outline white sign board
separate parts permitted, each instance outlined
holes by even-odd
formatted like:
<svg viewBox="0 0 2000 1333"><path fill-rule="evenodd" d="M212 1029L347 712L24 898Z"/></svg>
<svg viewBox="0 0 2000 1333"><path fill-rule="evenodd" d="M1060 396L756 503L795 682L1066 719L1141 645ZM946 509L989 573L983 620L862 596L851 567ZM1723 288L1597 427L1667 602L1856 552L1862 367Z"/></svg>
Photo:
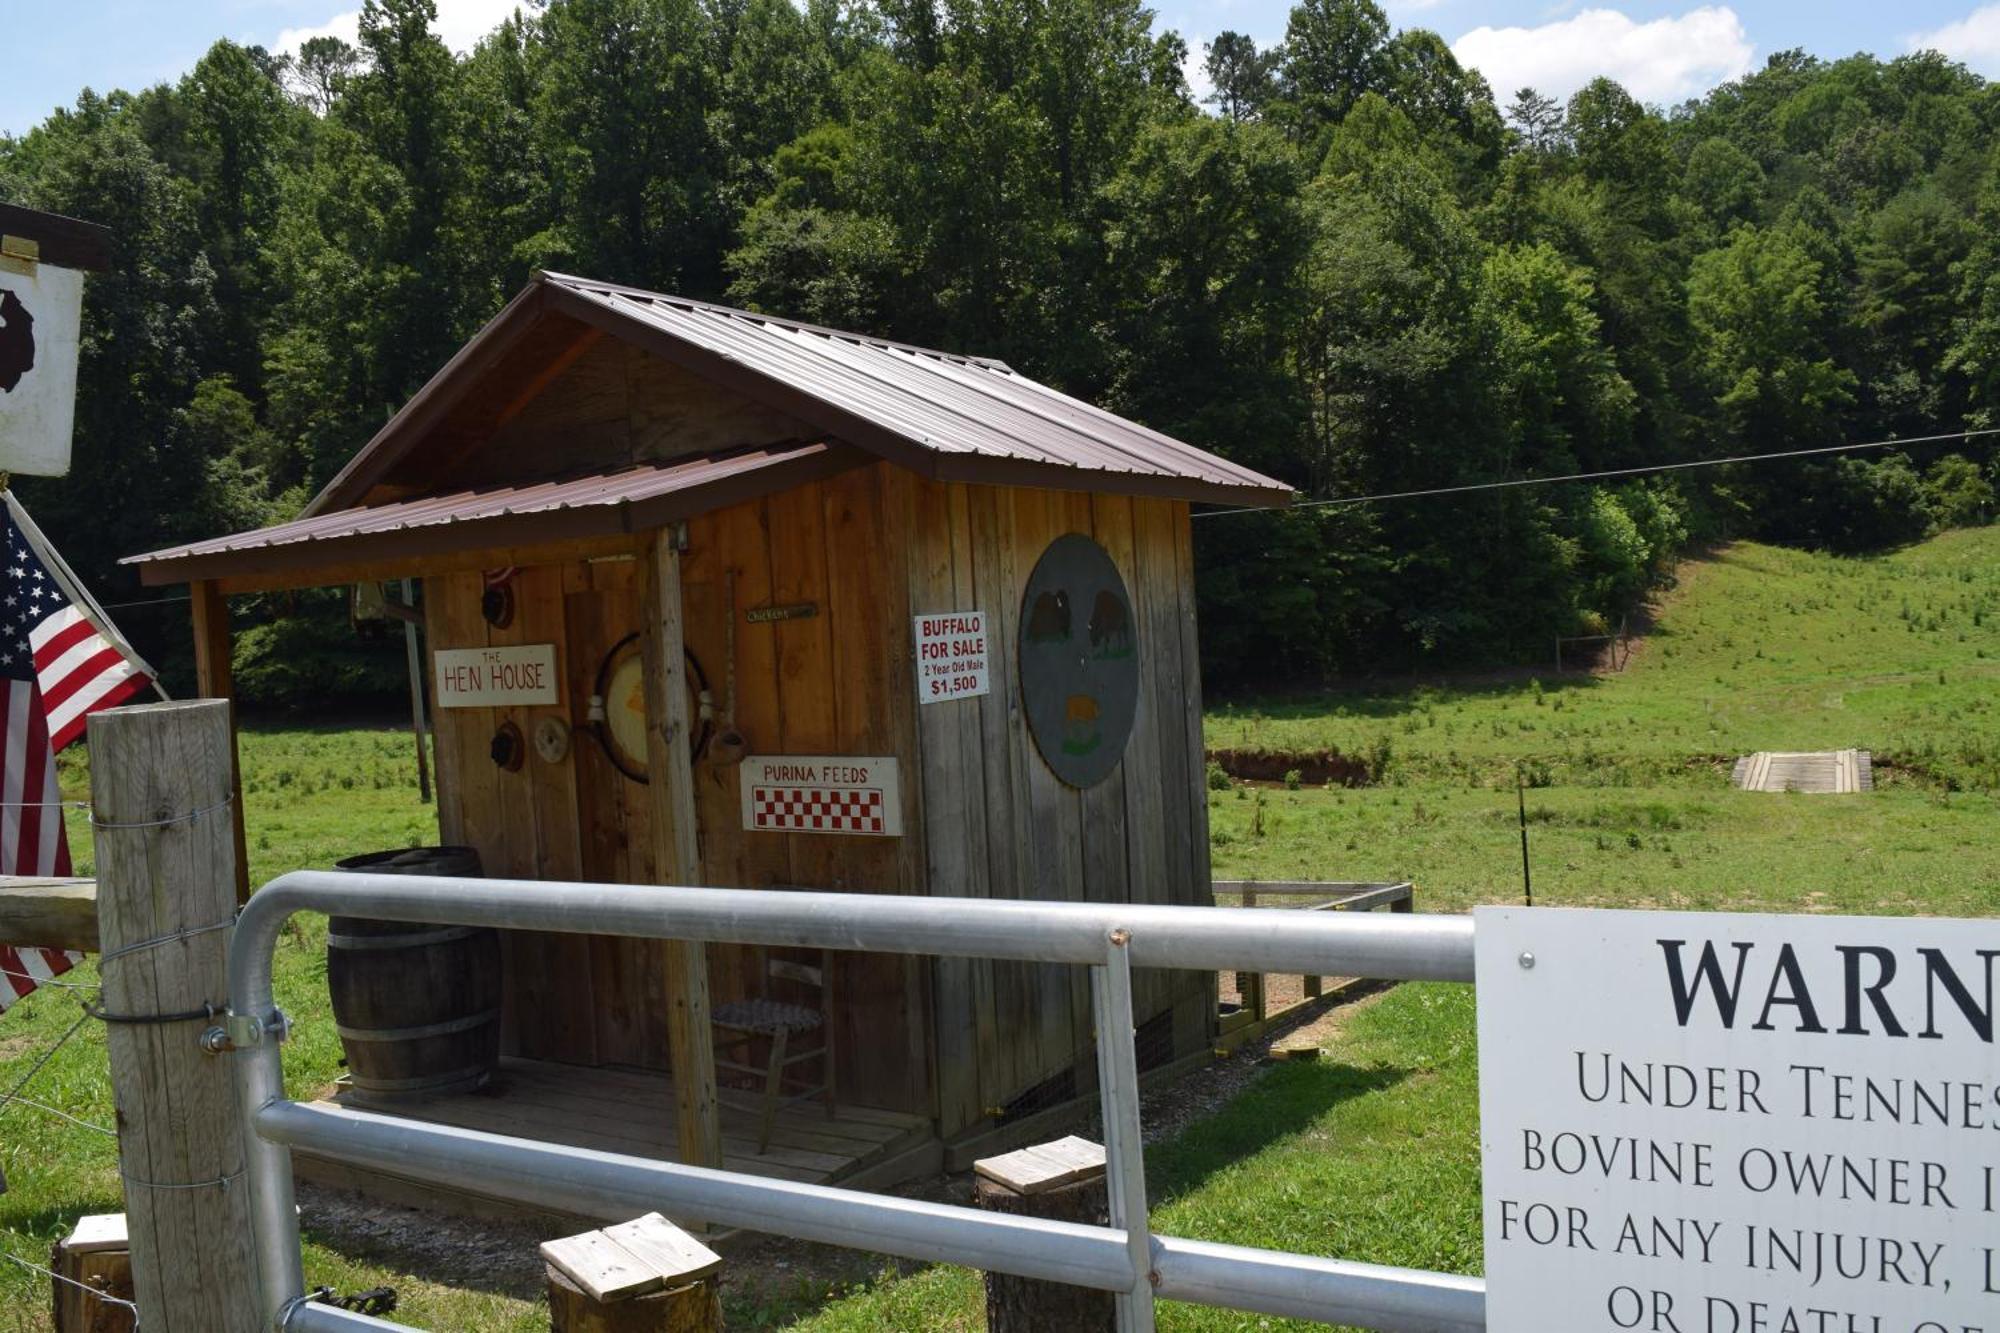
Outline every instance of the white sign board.
<svg viewBox="0 0 2000 1333"><path fill-rule="evenodd" d="M80 271L38 262L28 274L0 263L0 470L36 475L61 476L69 471L76 390L83 275Z"/></svg>
<svg viewBox="0 0 2000 1333"><path fill-rule="evenodd" d="M434 701L437 707L546 706L559 702L555 644L529 644L484 648L438 650L434 655L435 669Z"/></svg>
<svg viewBox="0 0 2000 1333"><path fill-rule="evenodd" d="M898 766L895 757L793 756L745 757L739 768L743 828L752 831L823 833L862 836L899 836L903 834Z"/></svg>
<svg viewBox="0 0 2000 1333"><path fill-rule="evenodd" d="M1496 1330L1642 1330L1659 1333L2000 1333L2000 1058L1993 1043L2000 965L2000 922L1488 908L1475 913L1488 1328Z"/></svg>
<svg viewBox="0 0 2000 1333"><path fill-rule="evenodd" d="M965 611L916 616L914 620L919 704L930 704L985 695L990 691L989 647L983 611Z"/></svg>

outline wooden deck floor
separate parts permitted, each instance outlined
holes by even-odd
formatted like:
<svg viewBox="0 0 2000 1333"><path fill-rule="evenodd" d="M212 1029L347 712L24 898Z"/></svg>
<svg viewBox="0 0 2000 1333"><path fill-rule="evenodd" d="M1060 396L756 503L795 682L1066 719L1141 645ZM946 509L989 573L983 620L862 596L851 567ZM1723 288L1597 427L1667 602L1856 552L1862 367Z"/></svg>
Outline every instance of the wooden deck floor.
<svg viewBox="0 0 2000 1333"><path fill-rule="evenodd" d="M434 1097L397 1107L394 1113L412 1119L662 1160L676 1157L676 1110L670 1082L664 1075L508 1058L493 1086L476 1093ZM722 1122L725 1169L787 1180L881 1188L942 1169L942 1149L927 1119L911 1114L842 1104L830 1119L816 1102L780 1110L769 1150L761 1155L756 1146L757 1102L753 1094L725 1089ZM356 1191L372 1198L481 1216L536 1215L533 1209L429 1185L322 1157L294 1154L300 1178ZM343 1087L321 1100L359 1110L376 1109L355 1102ZM592 1222L626 1220L607 1213Z"/></svg>

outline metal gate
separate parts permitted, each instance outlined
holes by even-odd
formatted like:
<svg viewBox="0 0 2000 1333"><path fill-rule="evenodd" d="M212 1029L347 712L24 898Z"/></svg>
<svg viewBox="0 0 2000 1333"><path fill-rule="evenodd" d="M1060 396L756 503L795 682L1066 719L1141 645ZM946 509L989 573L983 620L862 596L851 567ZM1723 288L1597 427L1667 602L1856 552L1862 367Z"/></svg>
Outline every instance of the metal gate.
<svg viewBox="0 0 2000 1333"><path fill-rule="evenodd" d="M1131 968L1148 967L1472 982L1474 922L1467 916L1300 914L1275 932L1269 914L1249 909L1081 904L300 872L271 881L244 908L230 946L228 1035L236 1050L236 1083L244 1114L260 1296L270 1326L285 1333L406 1327L306 1301L289 1150L295 1147L559 1211L656 1210L794 1238L1114 1291L1121 1331L1151 1330L1156 1297L1407 1333L1485 1328L1482 1279L1154 1235L1148 1220L1132 1015ZM348 916L531 930L1081 965L1091 968L1111 1225L1098 1228L601 1152L286 1099L278 1051L287 1027L272 995L273 949L284 921L301 909Z"/></svg>

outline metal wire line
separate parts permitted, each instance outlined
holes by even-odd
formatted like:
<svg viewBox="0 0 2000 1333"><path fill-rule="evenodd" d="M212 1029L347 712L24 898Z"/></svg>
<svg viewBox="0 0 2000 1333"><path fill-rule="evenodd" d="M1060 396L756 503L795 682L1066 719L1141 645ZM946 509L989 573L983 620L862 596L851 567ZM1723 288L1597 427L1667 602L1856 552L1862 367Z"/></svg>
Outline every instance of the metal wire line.
<svg viewBox="0 0 2000 1333"><path fill-rule="evenodd" d="M1544 477L1523 478L1360 496L1301 501L1289 507L1293 509L1340 507L1388 501L1630 476L1784 459L1968 439L2000 434L2000 426L1917 437L1907 437L1703 460L1694 460ZM1195 519L1253 512L1266 512L1269 506L1247 506L1205 511L1191 515Z"/></svg>
<svg viewBox="0 0 2000 1333"><path fill-rule="evenodd" d="M46 1050L42 1053L28 1070L0 1100L0 1114L4 1114L7 1107L16 1103L51 1114L116 1139L115 1130L84 1121L64 1111L26 1098L21 1095L29 1083L48 1063L53 1057L92 1017L87 1010Z"/></svg>
<svg viewBox="0 0 2000 1333"><path fill-rule="evenodd" d="M132 1312L132 1333L138 1333L140 1327L138 1307L135 1302L114 1296L105 1291L61 1274L7 1251L0 1251L0 1256L43 1276L80 1289L104 1303L124 1308Z"/></svg>

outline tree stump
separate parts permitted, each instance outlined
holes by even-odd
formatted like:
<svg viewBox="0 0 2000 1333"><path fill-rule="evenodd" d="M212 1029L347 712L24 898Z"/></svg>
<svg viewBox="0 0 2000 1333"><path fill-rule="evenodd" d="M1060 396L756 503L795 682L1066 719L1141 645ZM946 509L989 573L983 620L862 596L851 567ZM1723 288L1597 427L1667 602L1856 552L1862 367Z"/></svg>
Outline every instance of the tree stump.
<svg viewBox="0 0 2000 1333"><path fill-rule="evenodd" d="M716 1333L723 1328L717 1277L722 1261L712 1251L655 1212L627 1223L542 1244L552 1333Z"/></svg>
<svg viewBox="0 0 2000 1333"><path fill-rule="evenodd" d="M975 1202L983 1210L1096 1226L1109 1225L1104 1148L1076 1136L975 1162ZM990 1272L985 1275L988 1333L1040 1333L1058 1329L1086 1333L1115 1328L1115 1299L1111 1292Z"/></svg>
<svg viewBox="0 0 2000 1333"><path fill-rule="evenodd" d="M134 1290L124 1214L112 1214L81 1217L69 1236L55 1243L49 1267L60 1277L51 1279L55 1333L131 1333L136 1323L129 1307L98 1298L93 1291L130 1303Z"/></svg>

